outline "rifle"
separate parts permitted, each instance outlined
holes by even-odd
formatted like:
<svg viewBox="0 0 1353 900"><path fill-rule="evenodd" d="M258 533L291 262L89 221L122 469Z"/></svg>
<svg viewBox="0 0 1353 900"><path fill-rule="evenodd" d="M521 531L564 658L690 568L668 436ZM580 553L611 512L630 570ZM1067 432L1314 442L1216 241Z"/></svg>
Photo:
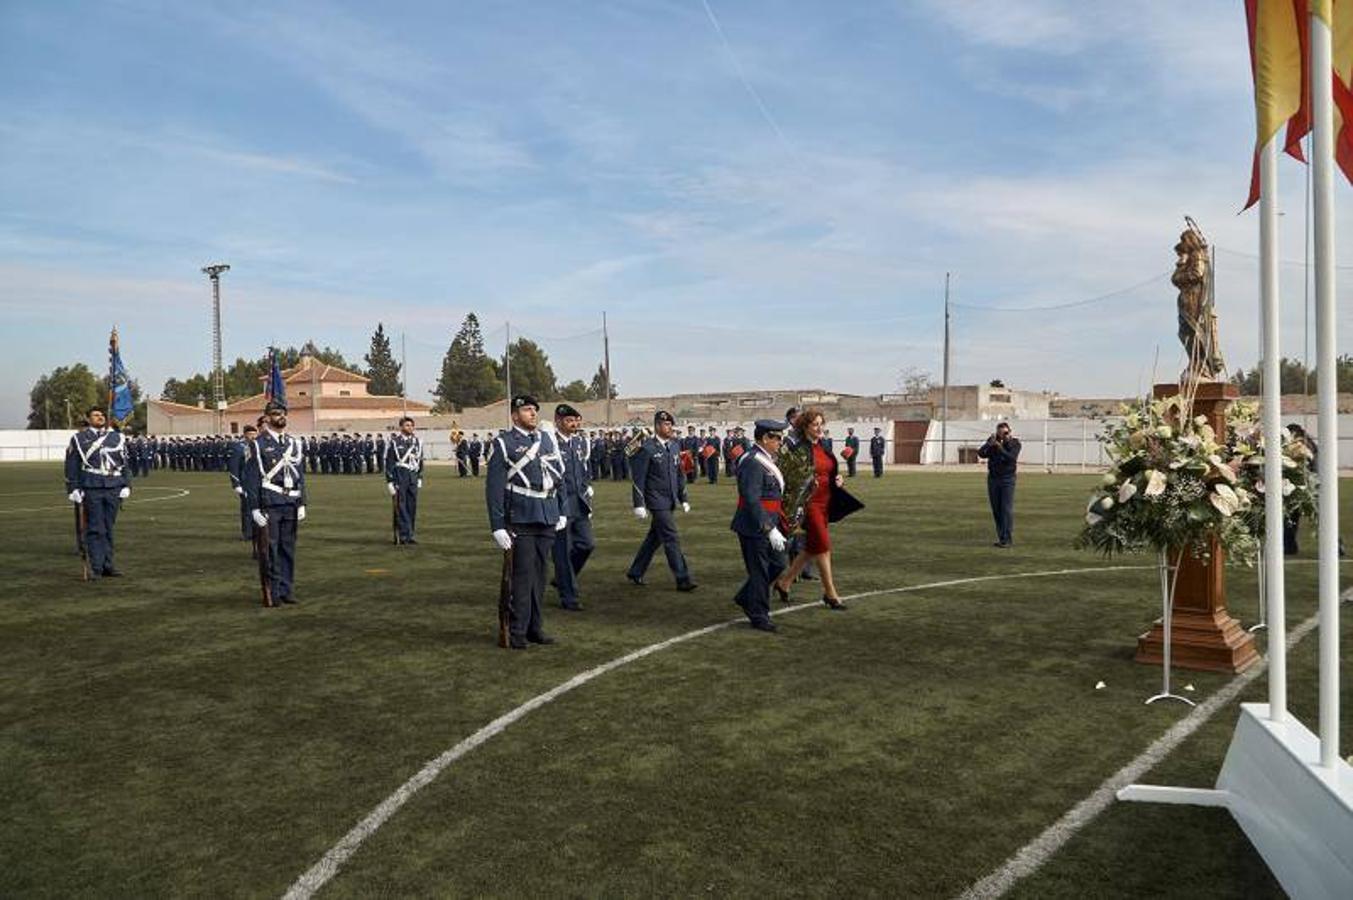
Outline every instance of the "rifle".
<svg viewBox="0 0 1353 900"><path fill-rule="evenodd" d="M74 505L73 509L75 522L76 541L78 550L82 561L82 580L87 581L91 579L91 572L88 555L88 551L84 537L87 526L87 511L82 502Z"/></svg>
<svg viewBox="0 0 1353 900"><path fill-rule="evenodd" d="M391 496L392 508L392 543L397 545L399 543L398 528L398 493Z"/></svg>
<svg viewBox="0 0 1353 900"><path fill-rule="evenodd" d="M500 589L498 607L499 626L498 631L498 645L506 649L509 645L509 625L512 588L512 572L514 553L513 549L508 549L503 552L503 563L500 581Z"/></svg>
<svg viewBox="0 0 1353 900"><path fill-rule="evenodd" d="M259 526L255 521L254 526L254 536L255 554L258 564L262 604L264 608L273 608L274 604L271 593L270 552L270 545L268 525Z"/></svg>

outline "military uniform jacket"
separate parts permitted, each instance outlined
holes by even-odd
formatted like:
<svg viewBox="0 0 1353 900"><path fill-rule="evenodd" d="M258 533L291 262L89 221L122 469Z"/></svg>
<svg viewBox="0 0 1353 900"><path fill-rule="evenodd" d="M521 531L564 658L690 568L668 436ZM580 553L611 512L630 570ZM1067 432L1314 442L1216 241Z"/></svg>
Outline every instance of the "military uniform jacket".
<svg viewBox="0 0 1353 900"><path fill-rule="evenodd" d="M556 435L563 469L563 477L559 494L561 514L573 519L590 517L592 511L588 495L590 484L588 461L590 453L587 438L579 433L567 438Z"/></svg>
<svg viewBox="0 0 1353 900"><path fill-rule="evenodd" d="M423 449L420 439L415 435L406 437L402 433L392 436L386 444L386 451L384 467L387 483L395 483L397 471L401 471L414 480L421 479L424 465Z"/></svg>
<svg viewBox="0 0 1353 900"><path fill-rule="evenodd" d="M881 436L876 436L871 438L870 445L870 456L876 458L885 456L885 438Z"/></svg>
<svg viewBox="0 0 1353 900"><path fill-rule="evenodd" d="M556 524L561 513L558 492L563 475L563 464L557 444L552 435L539 429L530 432L514 427L501 432L489 445L486 485L486 503L491 530L510 529L513 525L542 524Z"/></svg>
<svg viewBox="0 0 1353 900"><path fill-rule="evenodd" d="M251 442L242 440L232 444L231 451L227 460L227 470L232 489L237 488L243 488L243 481L246 467L252 459Z"/></svg>
<svg viewBox="0 0 1353 900"><path fill-rule="evenodd" d="M655 436L646 439L630 461L631 473L633 484L633 506L637 508L642 506L652 510L670 510L680 503L686 502L686 480L680 468L678 441L674 439L663 441Z"/></svg>
<svg viewBox="0 0 1353 900"><path fill-rule="evenodd" d="M112 429L98 430L87 426L73 435L65 456L65 473L67 493L80 489L120 489L130 485L123 471L127 463L125 439L121 433Z"/></svg>
<svg viewBox="0 0 1353 900"><path fill-rule="evenodd" d="M784 477L773 458L759 446L755 446L741 457L737 467L738 506L729 528L740 535L754 537L768 534L773 529L781 526L780 520L785 486Z"/></svg>
<svg viewBox="0 0 1353 900"><path fill-rule="evenodd" d="M249 465L243 468L242 480L249 508L265 510L272 507L305 505L305 483L302 446L299 439L287 434L276 434L265 427L250 449L252 458Z"/></svg>

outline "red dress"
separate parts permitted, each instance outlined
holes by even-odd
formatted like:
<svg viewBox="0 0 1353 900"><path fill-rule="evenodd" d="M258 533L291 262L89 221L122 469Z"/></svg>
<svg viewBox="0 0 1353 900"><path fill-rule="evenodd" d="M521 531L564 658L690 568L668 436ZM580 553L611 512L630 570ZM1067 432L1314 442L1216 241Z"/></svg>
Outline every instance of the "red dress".
<svg viewBox="0 0 1353 900"><path fill-rule="evenodd" d="M804 524L806 535L806 550L809 554L816 555L830 551L831 545L828 527L828 511L835 463L833 457L824 450L819 443L813 443L812 452L815 475L815 487L805 509Z"/></svg>

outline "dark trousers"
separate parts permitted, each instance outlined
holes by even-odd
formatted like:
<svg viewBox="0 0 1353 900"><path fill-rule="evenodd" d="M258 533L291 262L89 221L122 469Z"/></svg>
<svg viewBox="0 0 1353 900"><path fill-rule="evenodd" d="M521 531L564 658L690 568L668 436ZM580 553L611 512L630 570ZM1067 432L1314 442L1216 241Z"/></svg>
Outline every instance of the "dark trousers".
<svg viewBox="0 0 1353 900"><path fill-rule="evenodd" d="M245 540L250 540L253 538L255 525L251 517L248 505L247 498L243 495L239 495L241 537Z"/></svg>
<svg viewBox="0 0 1353 900"><path fill-rule="evenodd" d="M626 463L623 456L617 456L612 458L610 469L612 479L617 481L626 480L628 476Z"/></svg>
<svg viewBox="0 0 1353 900"><path fill-rule="evenodd" d="M715 484L718 480L719 470L718 457L717 456L710 456L705 462L706 473L709 484Z"/></svg>
<svg viewBox="0 0 1353 900"><path fill-rule="evenodd" d="M874 456L876 457L871 457L874 477L882 477L884 466L884 459L880 456Z"/></svg>
<svg viewBox="0 0 1353 900"><path fill-rule="evenodd" d="M469 469L468 471L467 459L465 457L457 456L456 463L458 472L458 476L463 478L468 476Z"/></svg>
<svg viewBox="0 0 1353 900"><path fill-rule="evenodd" d="M407 542L415 537L418 491L416 475L402 469L396 471L394 483L396 488L395 501L398 538L400 542Z"/></svg>
<svg viewBox="0 0 1353 900"><path fill-rule="evenodd" d="M1300 513L1295 513L1292 518L1283 520L1283 539L1285 555L1295 555L1299 553L1298 536L1300 521Z"/></svg>
<svg viewBox="0 0 1353 900"><path fill-rule="evenodd" d="M365 458L365 470L366 474L372 474L375 470L375 460L374 455L367 455Z"/></svg>
<svg viewBox="0 0 1353 900"><path fill-rule="evenodd" d="M509 612L509 629L512 635L522 638L542 635L541 603L546 585L546 564L555 541L555 529L553 525L534 524L514 527L511 602Z"/></svg>
<svg viewBox="0 0 1353 900"><path fill-rule="evenodd" d="M479 477L480 473L480 457L471 457L470 461L471 465L472 475L475 477Z"/></svg>
<svg viewBox="0 0 1353 900"><path fill-rule="evenodd" d="M276 601L292 596L298 521L297 516L297 507L292 505L280 505L267 508L269 548L269 570L272 599Z"/></svg>
<svg viewBox="0 0 1353 900"><path fill-rule="evenodd" d="M121 504L117 488L84 488L84 505L86 517L86 525L84 537L91 575L95 579L114 568L114 527Z"/></svg>
<svg viewBox="0 0 1353 900"><path fill-rule="evenodd" d="M731 458L726 458L725 463L724 472L725 476L730 478L735 477L735 461Z"/></svg>
<svg viewBox="0 0 1353 900"><path fill-rule="evenodd" d="M627 573L636 578L642 577L649 566L659 546L663 546L669 567L680 585L691 580L686 561L680 547L674 511L669 510L650 510L650 527Z"/></svg>
<svg viewBox="0 0 1353 900"><path fill-rule="evenodd" d="M857 459L855 455L853 455L846 461L847 469L847 477L856 477L857 471Z"/></svg>
<svg viewBox="0 0 1353 900"><path fill-rule="evenodd" d="M555 576L561 602L569 606L578 600L578 577L596 547L590 520L584 517L570 518L565 529L556 531L553 549Z"/></svg>
<svg viewBox="0 0 1353 900"><path fill-rule="evenodd" d="M770 605L769 597L771 584L787 567L784 555L774 551L767 536L748 537L740 534L739 539L747 578L733 599L744 611L751 622L769 621Z"/></svg>
<svg viewBox="0 0 1353 900"><path fill-rule="evenodd" d="M1007 544L1012 542L1014 496L1015 492L1015 477L989 477L987 482L989 499L999 542Z"/></svg>

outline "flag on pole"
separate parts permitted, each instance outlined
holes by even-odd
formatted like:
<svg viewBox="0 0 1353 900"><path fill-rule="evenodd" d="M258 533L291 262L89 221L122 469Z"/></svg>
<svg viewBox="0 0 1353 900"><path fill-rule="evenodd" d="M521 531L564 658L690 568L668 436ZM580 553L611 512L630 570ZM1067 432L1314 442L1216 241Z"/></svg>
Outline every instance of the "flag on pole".
<svg viewBox="0 0 1353 900"><path fill-rule="evenodd" d="M1332 15L1333 86L1335 143L1334 152L1336 163L1350 183L1353 183L1353 0L1339 0L1330 11Z"/></svg>
<svg viewBox="0 0 1353 900"><path fill-rule="evenodd" d="M116 426L121 427L134 416L134 403L132 395L130 379L120 355L119 338L115 326L110 334L109 353L110 357L108 381L108 397L109 417Z"/></svg>
<svg viewBox="0 0 1353 900"><path fill-rule="evenodd" d="M270 349L271 364L269 376L265 389L265 400L270 402L274 401L286 405L285 387L278 361L276 349Z"/></svg>
<svg viewBox="0 0 1353 900"><path fill-rule="evenodd" d="M1257 133L1250 191L1245 210L1258 201L1260 191L1259 156L1264 146L1277 135L1280 128L1298 114L1302 107L1303 89L1303 50L1299 20L1307 0L1245 0L1255 97ZM1290 130L1287 140L1289 153L1294 142Z"/></svg>

